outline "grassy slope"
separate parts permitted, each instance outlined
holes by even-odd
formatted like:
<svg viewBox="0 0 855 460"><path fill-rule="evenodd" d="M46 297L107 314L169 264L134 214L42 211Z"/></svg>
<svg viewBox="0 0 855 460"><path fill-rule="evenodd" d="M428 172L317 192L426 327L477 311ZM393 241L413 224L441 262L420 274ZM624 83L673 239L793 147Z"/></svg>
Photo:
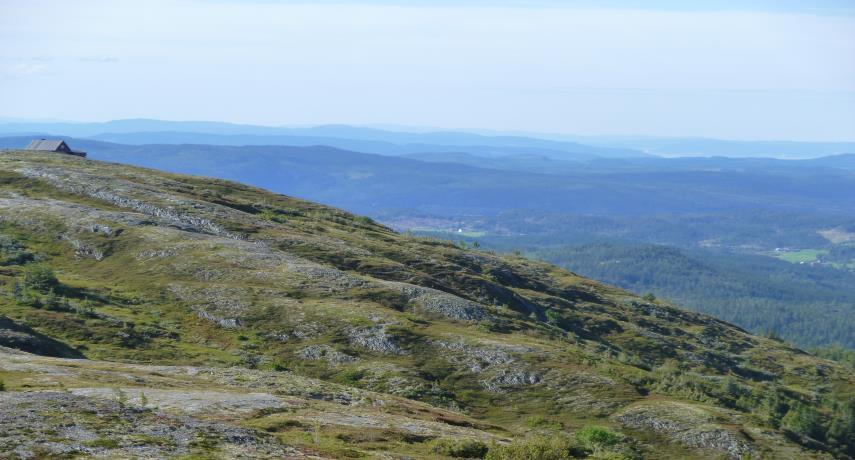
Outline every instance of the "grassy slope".
<svg viewBox="0 0 855 460"><path fill-rule="evenodd" d="M586 424L608 425L632 437L632 448L645 457L730 455L746 450L769 455L820 455L822 449L806 450L789 440L759 408L770 393L817 406L825 417L829 411L818 403L832 393L849 394L854 386L851 371L772 340L757 337L712 318L641 299L543 263L461 249L443 242L405 236L348 213L230 182L170 174L55 155L4 153L0 158L0 231L52 266L62 283L56 294L67 299L55 308L34 308L14 300L12 292L22 266L1 267L0 278L7 294L0 298L0 314L76 348L88 358L158 364L224 366L280 370L421 401L462 412L516 438L537 430L571 432ZM272 430L290 444L313 443L286 426ZM352 443L358 451L396 449L377 440ZM10 390L26 390L20 378L0 372ZM323 350L321 359L306 359L310 350ZM650 429L662 420L673 422L665 430ZM331 350L356 358L336 361ZM702 442L711 432L721 443ZM240 422L258 426L258 418ZM413 292L414 286L436 289Z"/></svg>

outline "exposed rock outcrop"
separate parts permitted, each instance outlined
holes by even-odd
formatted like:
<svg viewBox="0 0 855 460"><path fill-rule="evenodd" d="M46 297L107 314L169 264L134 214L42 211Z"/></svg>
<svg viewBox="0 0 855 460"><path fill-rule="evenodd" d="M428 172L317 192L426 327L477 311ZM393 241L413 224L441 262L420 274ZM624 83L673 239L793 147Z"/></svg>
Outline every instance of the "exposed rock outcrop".
<svg viewBox="0 0 855 460"><path fill-rule="evenodd" d="M300 350L296 355L302 359L316 361L321 360L329 362L331 364L337 364L348 363L357 361L357 358L342 352L338 351L327 345L310 345Z"/></svg>

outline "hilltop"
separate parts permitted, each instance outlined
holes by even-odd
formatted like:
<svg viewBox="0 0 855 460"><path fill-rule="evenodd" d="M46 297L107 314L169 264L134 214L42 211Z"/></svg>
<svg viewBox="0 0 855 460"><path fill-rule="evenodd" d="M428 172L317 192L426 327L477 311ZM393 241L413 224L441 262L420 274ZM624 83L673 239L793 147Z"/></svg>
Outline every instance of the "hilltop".
<svg viewBox="0 0 855 460"><path fill-rule="evenodd" d="M460 247L445 241L397 233L365 217L228 181L181 175L54 154L6 152L0 154L0 377L0 452L26 457L46 454L161 457L170 455L291 457L480 457L508 458L512 449L541 444L579 458L842 458L853 452L855 371L770 338L756 336L728 323L587 279L543 262Z"/></svg>

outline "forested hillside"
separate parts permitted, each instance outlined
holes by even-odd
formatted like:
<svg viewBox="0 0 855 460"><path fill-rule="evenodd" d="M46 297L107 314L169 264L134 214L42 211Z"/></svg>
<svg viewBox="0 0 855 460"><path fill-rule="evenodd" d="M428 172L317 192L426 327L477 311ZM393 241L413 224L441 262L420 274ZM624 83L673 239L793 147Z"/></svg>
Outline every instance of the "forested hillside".
<svg viewBox="0 0 855 460"><path fill-rule="evenodd" d="M774 336L781 336L806 346L838 344L855 349L855 290L846 287L855 285L855 273L834 268L814 267L790 263L763 256L736 256L700 250L691 251L662 246L642 245L589 244L585 245L533 250L527 254L562 266L586 276L623 287L639 294L649 293L740 325L754 331Z"/></svg>

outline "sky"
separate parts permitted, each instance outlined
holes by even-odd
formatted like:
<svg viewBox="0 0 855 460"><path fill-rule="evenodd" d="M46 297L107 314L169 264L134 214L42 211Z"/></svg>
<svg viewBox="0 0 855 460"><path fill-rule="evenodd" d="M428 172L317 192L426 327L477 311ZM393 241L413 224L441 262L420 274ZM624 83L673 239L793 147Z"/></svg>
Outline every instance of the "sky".
<svg viewBox="0 0 855 460"><path fill-rule="evenodd" d="M42 119L92 121L131 118L223 121L269 125L372 124L593 135L701 136L736 139L855 140L855 0L718 0L696 1L656 0L410 1L402 0L293 2L269 0L240 1L234 0L0 0L0 117L8 119Z"/></svg>

